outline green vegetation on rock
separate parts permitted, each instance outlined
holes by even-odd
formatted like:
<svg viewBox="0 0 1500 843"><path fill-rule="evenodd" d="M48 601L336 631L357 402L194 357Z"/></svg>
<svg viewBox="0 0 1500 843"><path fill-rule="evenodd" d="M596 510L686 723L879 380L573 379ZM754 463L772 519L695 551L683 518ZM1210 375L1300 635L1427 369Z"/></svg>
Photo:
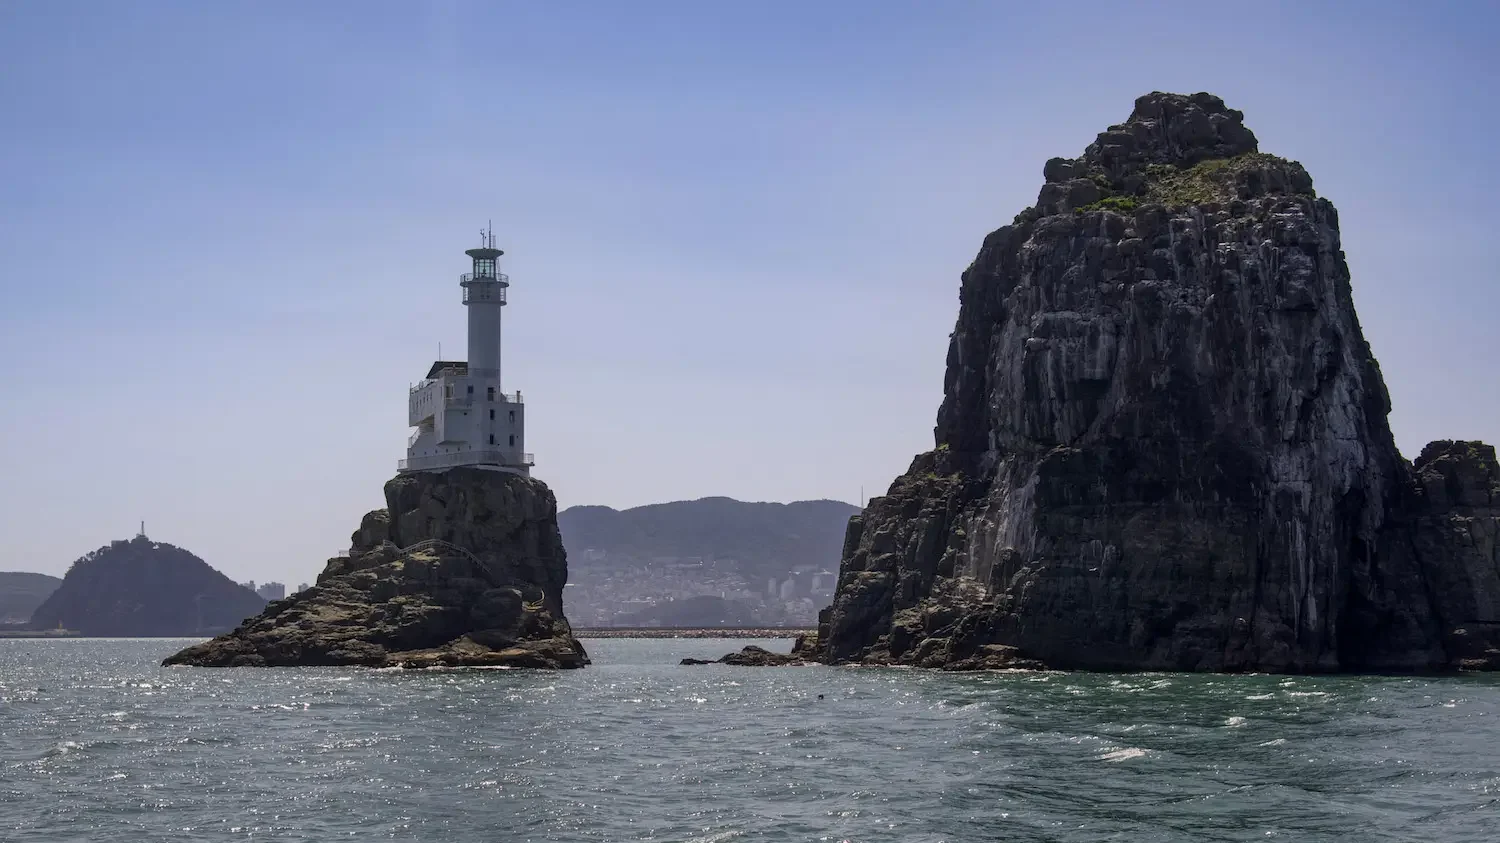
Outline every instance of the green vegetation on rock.
<svg viewBox="0 0 1500 843"><path fill-rule="evenodd" d="M1258 152L1250 152L1230 158L1209 159L1187 168L1159 164L1147 166L1145 201L1175 207L1191 205L1226 204L1239 198L1238 190L1247 174L1255 170L1285 171L1289 169L1301 170L1300 165L1277 156ZM1309 185L1306 193L1312 193Z"/></svg>
<svg viewBox="0 0 1500 843"><path fill-rule="evenodd" d="M1075 213L1085 213L1093 211L1107 210L1124 215L1133 214L1140 203L1136 197L1128 196L1114 195L1105 197L1093 202L1075 209Z"/></svg>

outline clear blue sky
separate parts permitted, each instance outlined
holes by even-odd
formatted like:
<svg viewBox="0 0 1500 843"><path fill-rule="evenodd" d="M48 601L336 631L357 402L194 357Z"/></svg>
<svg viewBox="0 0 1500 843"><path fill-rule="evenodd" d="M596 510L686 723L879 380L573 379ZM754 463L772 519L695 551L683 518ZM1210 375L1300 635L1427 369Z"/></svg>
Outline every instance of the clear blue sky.
<svg viewBox="0 0 1500 843"><path fill-rule="evenodd" d="M1500 440L1495 274L1498 3L1203 4L934 2L703 3L133 2L0 2L0 394L6 421L0 447L0 568L62 573L72 559L146 522L151 537L185 546L237 579L310 581L380 496L406 443L405 392L442 347L462 354L464 321L456 279L484 221L493 219L513 283L505 330L506 387L527 395L529 446L562 504L629 505L710 495L778 501L878 493L930 442L959 277L985 235L1034 201L1047 157L1075 154L1149 90L1212 91L1244 111L1264 150L1301 160L1339 209L1361 319L1394 395L1393 426L1405 454L1440 436Z"/></svg>

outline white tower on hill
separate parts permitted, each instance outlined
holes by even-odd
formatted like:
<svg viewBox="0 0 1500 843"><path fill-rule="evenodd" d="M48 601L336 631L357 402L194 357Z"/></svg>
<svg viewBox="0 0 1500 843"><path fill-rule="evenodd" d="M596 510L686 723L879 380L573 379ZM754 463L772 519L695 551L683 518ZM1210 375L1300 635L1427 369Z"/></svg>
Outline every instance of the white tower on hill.
<svg viewBox="0 0 1500 843"><path fill-rule="evenodd" d="M457 466L473 466L528 475L534 458L524 451L524 405L519 392L507 396L501 388L501 314L506 302L509 278L498 269L498 259L504 252L496 248L492 232L484 232L481 247L465 251L472 260L472 272L459 276L468 318L468 361L434 361L425 378L409 392L409 424L416 429L408 443L407 458L397 464L400 472L443 470Z"/></svg>

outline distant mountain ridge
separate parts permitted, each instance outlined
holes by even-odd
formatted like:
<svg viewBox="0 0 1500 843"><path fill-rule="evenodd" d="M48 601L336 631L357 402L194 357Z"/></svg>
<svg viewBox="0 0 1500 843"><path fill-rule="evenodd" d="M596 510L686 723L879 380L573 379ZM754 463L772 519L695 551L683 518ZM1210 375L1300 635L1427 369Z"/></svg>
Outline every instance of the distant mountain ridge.
<svg viewBox="0 0 1500 843"><path fill-rule="evenodd" d="M184 549L138 536L130 541L115 541L76 560L56 590L32 613L30 626L37 629L67 628L87 636L110 637L204 636L233 629L242 620L263 610L266 601Z"/></svg>
<svg viewBox="0 0 1500 843"><path fill-rule="evenodd" d="M26 623L33 613L63 582L60 578L38 573L24 572L0 572L0 623Z"/></svg>
<svg viewBox="0 0 1500 843"><path fill-rule="evenodd" d="M558 513L559 526L571 560L576 566L588 550L644 561L658 557L735 559L746 576L776 575L790 569L804 568L836 570L848 519L860 511L859 507L836 500L811 500L788 503L746 502L722 496L648 505L622 510L601 506L573 506Z"/></svg>

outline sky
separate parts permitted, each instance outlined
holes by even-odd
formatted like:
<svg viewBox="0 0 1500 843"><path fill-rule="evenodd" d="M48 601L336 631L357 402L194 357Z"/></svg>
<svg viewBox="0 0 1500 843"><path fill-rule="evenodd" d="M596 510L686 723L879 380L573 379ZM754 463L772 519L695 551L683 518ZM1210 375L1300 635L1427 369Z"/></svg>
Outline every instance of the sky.
<svg viewBox="0 0 1500 843"><path fill-rule="evenodd" d="M1338 209L1359 315L1393 396L1392 429L1408 458L1432 438L1500 439L1500 390L1496 390L1495 138L1500 135L1500 3L1231 3L779 2L133 2L8 0L0 8L0 395L6 421L0 445L0 569L62 574L77 556L136 531L185 547L237 580L310 582L381 496L406 445L406 391L438 354L463 356L465 320L456 277L491 220L512 282L504 329L504 388L526 395L528 449L561 504L635 505L713 495L775 501L879 495L931 441L960 276L986 235L1036 200L1046 158L1075 155L1149 91L1214 92L1244 113L1263 150L1301 161Z"/></svg>

